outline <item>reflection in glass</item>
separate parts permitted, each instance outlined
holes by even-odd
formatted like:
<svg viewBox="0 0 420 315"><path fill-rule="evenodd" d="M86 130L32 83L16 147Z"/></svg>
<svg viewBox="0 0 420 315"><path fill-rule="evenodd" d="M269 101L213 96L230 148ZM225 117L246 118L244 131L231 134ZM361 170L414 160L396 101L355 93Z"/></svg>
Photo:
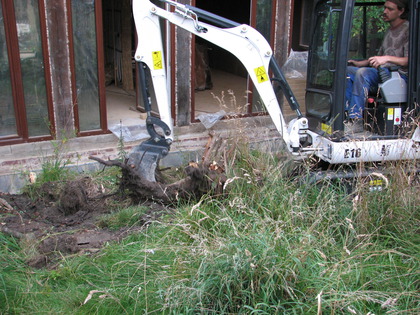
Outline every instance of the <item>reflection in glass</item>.
<svg viewBox="0 0 420 315"><path fill-rule="evenodd" d="M16 125L16 121L13 100L10 77L10 73L8 56L6 42L3 14L2 10L2 6L0 4L0 137L9 136L16 136L17 132Z"/></svg>
<svg viewBox="0 0 420 315"><path fill-rule="evenodd" d="M329 93L315 92L310 91L306 93L306 103L311 105L307 107L307 113L312 115L313 116L318 117L326 121L329 117L331 104L332 103L331 99L331 95L327 94Z"/></svg>
<svg viewBox="0 0 420 315"><path fill-rule="evenodd" d="M79 123L80 131L96 130L100 128L100 113L99 102L97 53L96 38L95 9L95 0L71 0L72 10L72 21L74 48L75 68L76 77L77 99Z"/></svg>

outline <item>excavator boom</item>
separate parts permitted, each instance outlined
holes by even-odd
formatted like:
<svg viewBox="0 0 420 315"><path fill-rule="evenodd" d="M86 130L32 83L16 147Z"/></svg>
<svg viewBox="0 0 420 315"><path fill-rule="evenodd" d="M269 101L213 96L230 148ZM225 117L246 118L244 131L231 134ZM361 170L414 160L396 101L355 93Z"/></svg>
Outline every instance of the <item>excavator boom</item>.
<svg viewBox="0 0 420 315"><path fill-rule="evenodd" d="M301 113L296 99L275 60L270 45L260 33L248 25L229 25L230 21L212 14L212 21L229 27L222 28L199 21L193 7L166 0L161 1L173 7L173 11L163 9L153 4L148 0L133 0L133 10L138 39L138 45L135 55L135 59L138 64L141 79L142 93L148 117L146 122L151 138L133 151L129 158L129 163L138 170L139 174L149 180L153 180L156 167L159 159L165 156L169 150L169 146L173 140L173 128L167 84L167 76L161 30L160 19L163 19L230 52L239 59L245 67L277 129L287 144L291 152L297 154L300 146L300 138L304 137L307 129L307 121ZM293 109L297 112L297 118L291 131L288 129L280 108L269 74L270 63L278 75L277 79ZM149 70L156 94L160 117L152 120L151 113L150 99L144 73ZM157 124L164 128L166 134L162 135L157 134L153 125ZM202 14L206 11L196 9Z"/></svg>

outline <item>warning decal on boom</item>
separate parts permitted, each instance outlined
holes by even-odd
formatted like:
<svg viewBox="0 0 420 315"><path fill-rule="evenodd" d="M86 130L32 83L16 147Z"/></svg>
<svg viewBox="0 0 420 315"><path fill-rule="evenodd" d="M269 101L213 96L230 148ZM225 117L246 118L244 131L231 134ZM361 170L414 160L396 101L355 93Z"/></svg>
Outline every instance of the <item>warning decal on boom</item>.
<svg viewBox="0 0 420 315"><path fill-rule="evenodd" d="M255 68L254 70L257 77L258 83L262 83L266 81L268 81L268 76L265 70L264 66L260 66L262 67Z"/></svg>
<svg viewBox="0 0 420 315"><path fill-rule="evenodd" d="M159 70L163 69L162 55L161 51L154 51L152 54L154 68L155 70Z"/></svg>

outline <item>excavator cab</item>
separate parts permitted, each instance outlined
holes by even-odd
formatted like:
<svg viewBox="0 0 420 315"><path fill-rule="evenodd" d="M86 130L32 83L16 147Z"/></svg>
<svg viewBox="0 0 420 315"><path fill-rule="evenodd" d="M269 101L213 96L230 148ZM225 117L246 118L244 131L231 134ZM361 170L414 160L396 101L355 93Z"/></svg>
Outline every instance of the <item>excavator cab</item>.
<svg viewBox="0 0 420 315"><path fill-rule="evenodd" d="M384 35L389 25L382 20L383 7L385 2L337 0L320 0L315 2L312 24L313 31L308 60L308 70L306 96L306 116L309 121L309 129L334 141L348 141L344 123L347 118L345 110L347 76L346 71L349 58L363 60L376 55L380 47ZM411 125L418 114L419 84L419 71L417 66L419 62L419 14L419 0L411 0L409 9L410 35L409 74L407 84L399 75L397 69L391 69L391 76L383 78L377 91L371 91L368 97L363 116L365 127L365 131L359 135L352 135L352 137L362 137L366 139L394 139L405 137L408 131L414 129Z"/></svg>

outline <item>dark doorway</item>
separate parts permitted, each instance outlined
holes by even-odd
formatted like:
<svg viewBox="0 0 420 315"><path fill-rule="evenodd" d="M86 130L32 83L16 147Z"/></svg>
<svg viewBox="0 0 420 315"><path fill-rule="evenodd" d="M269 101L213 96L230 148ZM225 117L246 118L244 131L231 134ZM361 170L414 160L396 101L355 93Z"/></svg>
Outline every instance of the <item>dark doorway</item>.
<svg viewBox="0 0 420 315"><path fill-rule="evenodd" d="M193 108L195 112L195 118L201 114L213 113L223 110L227 113L241 114L247 113L248 109L247 100L247 73L245 69L238 59L230 53L219 47L197 37L195 39L195 67L194 71L195 85L195 100ZM195 6L201 9L208 11L241 24L250 24L250 15L251 1L235 0L214 0L210 1L202 0L196 0Z"/></svg>
<svg viewBox="0 0 420 315"><path fill-rule="evenodd" d="M139 123L139 112L136 107L135 78L135 70L133 58L135 47L135 33L134 22L132 16L132 8L130 0L102 0L103 13L104 57L107 113L108 125L111 130L116 124L133 125Z"/></svg>

